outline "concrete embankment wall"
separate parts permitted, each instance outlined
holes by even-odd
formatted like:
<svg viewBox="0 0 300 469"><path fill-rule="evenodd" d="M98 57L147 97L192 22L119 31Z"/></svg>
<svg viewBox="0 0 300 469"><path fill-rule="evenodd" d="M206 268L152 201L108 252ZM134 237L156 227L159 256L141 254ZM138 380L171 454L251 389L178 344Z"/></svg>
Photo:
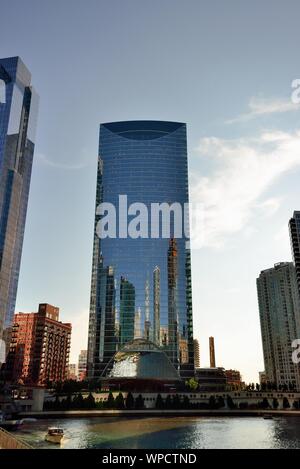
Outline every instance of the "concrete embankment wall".
<svg viewBox="0 0 300 469"><path fill-rule="evenodd" d="M22 417L34 417L40 419L63 418L72 418L109 417L188 417L203 416L224 417L245 416L247 417L252 416L256 417L268 414L275 416L296 416L300 417L300 411L292 410L242 410L238 409L234 410L223 409L215 410L196 409L194 410L160 410L156 409L134 410L119 410L113 409L111 410L79 410L59 411L25 412L19 415Z"/></svg>
<svg viewBox="0 0 300 469"><path fill-rule="evenodd" d="M1 428L0 429L0 449L33 449L31 446L24 442L14 437L12 434Z"/></svg>

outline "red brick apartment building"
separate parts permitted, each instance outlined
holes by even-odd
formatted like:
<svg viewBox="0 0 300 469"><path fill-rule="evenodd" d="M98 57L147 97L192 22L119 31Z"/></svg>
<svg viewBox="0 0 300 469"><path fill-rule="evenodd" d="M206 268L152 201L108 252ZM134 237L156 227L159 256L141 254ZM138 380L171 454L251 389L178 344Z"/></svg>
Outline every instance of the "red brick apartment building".
<svg viewBox="0 0 300 469"><path fill-rule="evenodd" d="M227 385L232 387L235 389L240 389L244 383L242 383L242 380L240 372L237 370L229 369L231 370L225 370Z"/></svg>
<svg viewBox="0 0 300 469"><path fill-rule="evenodd" d="M11 336L9 352L6 365L6 372L7 380L14 383L43 386L49 381L53 382L66 380L68 375L69 356L71 336L71 324L67 323L63 323L59 321L59 308L44 303L39 305L38 313L15 313Z"/></svg>

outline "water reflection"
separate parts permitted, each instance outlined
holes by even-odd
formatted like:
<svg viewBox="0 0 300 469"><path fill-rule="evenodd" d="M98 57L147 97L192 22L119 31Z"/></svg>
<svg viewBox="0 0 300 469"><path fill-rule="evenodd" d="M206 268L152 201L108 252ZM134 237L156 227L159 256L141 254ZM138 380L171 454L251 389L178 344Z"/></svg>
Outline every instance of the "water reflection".
<svg viewBox="0 0 300 469"><path fill-rule="evenodd" d="M279 417L272 420L265 420L259 417L240 417L229 418L199 417L180 418L103 418L77 419L59 420L61 419L39 421L25 425L16 434L37 448L50 448L57 449L57 446L46 443L44 439L48 426L57 425L64 427L66 438L61 448L156 448L176 449L228 448L300 448L300 422L299 417Z"/></svg>

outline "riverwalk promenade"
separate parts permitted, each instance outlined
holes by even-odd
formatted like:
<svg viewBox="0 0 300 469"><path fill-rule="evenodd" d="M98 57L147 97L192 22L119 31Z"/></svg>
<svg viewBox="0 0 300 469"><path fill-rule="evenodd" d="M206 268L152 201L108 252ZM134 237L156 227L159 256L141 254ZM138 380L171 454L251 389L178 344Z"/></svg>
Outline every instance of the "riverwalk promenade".
<svg viewBox="0 0 300 469"><path fill-rule="evenodd" d="M17 438L14 435L2 428L0 428L0 449L33 449L33 447Z"/></svg>

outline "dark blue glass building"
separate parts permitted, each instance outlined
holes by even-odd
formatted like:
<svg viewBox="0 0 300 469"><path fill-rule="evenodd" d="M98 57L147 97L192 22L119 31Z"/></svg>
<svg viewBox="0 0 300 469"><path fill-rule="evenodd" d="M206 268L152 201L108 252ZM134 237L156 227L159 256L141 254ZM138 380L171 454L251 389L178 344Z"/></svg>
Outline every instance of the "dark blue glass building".
<svg viewBox="0 0 300 469"><path fill-rule="evenodd" d="M0 341L8 341L10 328L14 312L16 297L21 256L26 215L31 173L34 148L37 111L37 97L30 85L31 75L19 57L0 59L0 80L1 88L0 111ZM3 351L3 342L1 342L1 351Z"/></svg>
<svg viewBox="0 0 300 469"><path fill-rule="evenodd" d="M100 134L93 259L89 330L88 359L88 374L90 378L104 376L107 365L114 355L126 342L141 338L153 343L165 352L183 378L194 375L190 250L188 242L188 230L184 230L184 205L188 203L188 179L186 125L182 123L157 121L130 121L101 124ZM167 229L168 219L159 214L160 223L158 233L151 217L153 204L164 204L171 208L174 203L182 209L182 217L175 222L175 214L170 210L169 234ZM116 209L115 225L107 236L99 236L99 223L108 213L99 209L100 204L112 204ZM136 223L141 235L133 237L128 226L141 212L135 204L143 203L147 211L147 224ZM126 224L124 206L120 207L120 196L126 200ZM178 233L178 220L183 234ZM115 230L116 236L111 235Z"/></svg>

